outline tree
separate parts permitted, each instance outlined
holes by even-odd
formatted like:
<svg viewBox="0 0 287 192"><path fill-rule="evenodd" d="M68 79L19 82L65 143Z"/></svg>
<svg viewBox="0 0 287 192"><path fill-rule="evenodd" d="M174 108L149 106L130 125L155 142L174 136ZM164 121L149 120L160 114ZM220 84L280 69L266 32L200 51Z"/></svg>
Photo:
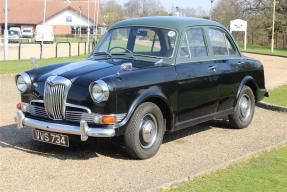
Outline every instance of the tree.
<svg viewBox="0 0 287 192"><path fill-rule="evenodd" d="M118 21L123 19L123 13L122 6L119 4L114 0L109 0L108 2L103 5L103 18L105 23L109 26L110 26L114 23Z"/></svg>
<svg viewBox="0 0 287 192"><path fill-rule="evenodd" d="M126 13L128 17L136 17L147 16L164 15L168 15L167 11L165 9L159 0L129 0L125 5L125 13Z"/></svg>
<svg viewBox="0 0 287 192"><path fill-rule="evenodd" d="M231 20L241 18L241 13L240 6L238 0L220 0L217 4L212 11L212 18L217 21L226 26L227 28L229 25Z"/></svg>
<svg viewBox="0 0 287 192"><path fill-rule="evenodd" d="M207 16L207 13L200 7L196 8L197 9L193 8L185 8L181 9L182 14L183 16L192 17L203 17Z"/></svg>
<svg viewBox="0 0 287 192"><path fill-rule="evenodd" d="M270 41L268 40L271 36L272 24L273 0L220 0L217 4L212 13L214 19L227 26L229 26L229 21L235 19L240 18L248 21L248 30L253 35L255 33L254 38L260 40L259 42L260 44L269 45ZM287 0L277 0L276 9L275 35L276 39L278 38L280 44L280 39L279 35L283 36L287 36ZM282 46L285 44L281 42Z"/></svg>

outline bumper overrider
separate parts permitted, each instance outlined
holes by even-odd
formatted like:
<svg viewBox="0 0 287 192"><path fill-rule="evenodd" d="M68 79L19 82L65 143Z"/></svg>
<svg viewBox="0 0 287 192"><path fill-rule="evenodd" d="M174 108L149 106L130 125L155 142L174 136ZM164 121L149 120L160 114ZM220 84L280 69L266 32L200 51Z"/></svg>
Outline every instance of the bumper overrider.
<svg viewBox="0 0 287 192"><path fill-rule="evenodd" d="M113 127L109 128L105 128L89 127L88 123L84 120L81 120L79 126L70 125L66 124L53 123L34 119L25 116L25 115L21 110L17 110L15 119L18 128L29 127L27 128L38 129L53 132L68 134L76 135L80 135L82 141L86 141L89 137L112 137L116 135L116 128Z"/></svg>

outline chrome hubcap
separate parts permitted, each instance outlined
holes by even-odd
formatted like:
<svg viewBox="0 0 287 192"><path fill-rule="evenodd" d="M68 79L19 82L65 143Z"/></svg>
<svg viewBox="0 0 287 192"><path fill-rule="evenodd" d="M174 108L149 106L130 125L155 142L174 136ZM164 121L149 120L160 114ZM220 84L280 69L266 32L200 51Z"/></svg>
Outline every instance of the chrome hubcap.
<svg viewBox="0 0 287 192"><path fill-rule="evenodd" d="M250 98L247 94L243 94L245 95L242 95L239 101L239 107L240 119L243 121L249 120L248 119L251 113L251 102Z"/></svg>
<svg viewBox="0 0 287 192"><path fill-rule="evenodd" d="M156 140L157 135L158 131L157 121L154 115L150 114L146 114L143 118L140 125L140 142L143 148L149 148L153 145Z"/></svg>

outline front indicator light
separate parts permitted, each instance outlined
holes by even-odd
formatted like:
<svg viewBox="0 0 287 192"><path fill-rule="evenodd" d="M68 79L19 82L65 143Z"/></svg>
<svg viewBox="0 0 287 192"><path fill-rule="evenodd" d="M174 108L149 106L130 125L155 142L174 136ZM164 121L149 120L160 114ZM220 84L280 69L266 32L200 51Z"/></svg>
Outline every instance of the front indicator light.
<svg viewBox="0 0 287 192"><path fill-rule="evenodd" d="M116 122L116 117L113 115L109 115L111 116L102 116L101 121L102 124L115 124Z"/></svg>
<svg viewBox="0 0 287 192"><path fill-rule="evenodd" d="M17 109L20 110L22 109L22 107L21 103L18 103L16 106Z"/></svg>
<svg viewBox="0 0 287 192"><path fill-rule="evenodd" d="M28 105L30 104L24 103L18 103L16 106L16 107L18 110L22 110L23 112L27 112L28 108Z"/></svg>

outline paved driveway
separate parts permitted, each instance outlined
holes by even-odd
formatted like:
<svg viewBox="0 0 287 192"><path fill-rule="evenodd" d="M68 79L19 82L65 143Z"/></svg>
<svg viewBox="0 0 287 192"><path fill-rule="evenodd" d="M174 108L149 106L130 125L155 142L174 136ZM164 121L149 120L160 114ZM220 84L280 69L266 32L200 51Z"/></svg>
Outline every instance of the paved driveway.
<svg viewBox="0 0 287 192"><path fill-rule="evenodd" d="M244 55L249 57L258 59L259 60L264 64L265 74L266 87L269 89L275 88L276 87L280 85L287 84L287 58L273 56L269 56L254 54L244 53Z"/></svg>
<svg viewBox="0 0 287 192"><path fill-rule="evenodd" d="M165 140L158 154L152 159L141 161L129 159L121 143L113 140L98 140L92 139L87 142L82 143L75 139L72 141L70 149L37 142L32 140L30 129L17 130L12 120L15 112L15 105L19 99L12 77L0 77L1 88L0 97L0 191L92 191L140 191L152 189L170 182L198 174L211 168L219 166L258 150L287 141L287 114L273 112L262 109L256 108L254 120L247 129L238 130L228 129L227 122L215 121L164 136ZM283 80L277 77L285 72L280 60L270 58L270 61L278 63L279 69L275 65L265 64L267 83L270 87L285 83L287 75L283 76ZM286 63L286 59L281 61Z"/></svg>

